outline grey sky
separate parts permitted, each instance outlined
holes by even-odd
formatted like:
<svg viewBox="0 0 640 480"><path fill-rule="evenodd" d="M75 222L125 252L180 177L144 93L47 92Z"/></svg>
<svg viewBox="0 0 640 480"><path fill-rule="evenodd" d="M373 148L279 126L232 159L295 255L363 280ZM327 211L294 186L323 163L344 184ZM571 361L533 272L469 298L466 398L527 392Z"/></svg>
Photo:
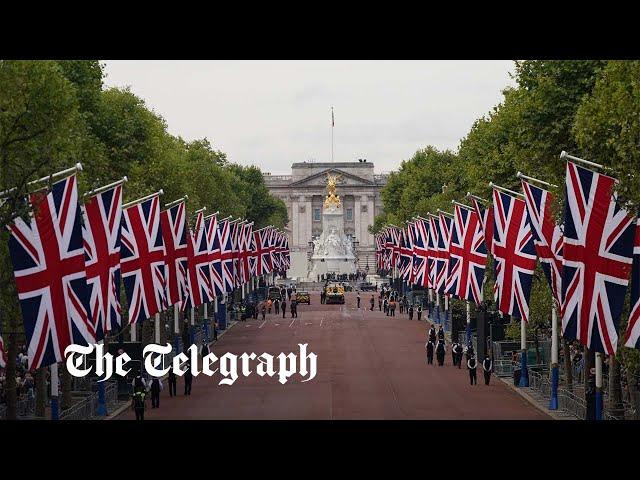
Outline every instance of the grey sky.
<svg viewBox="0 0 640 480"><path fill-rule="evenodd" d="M331 161L331 105L335 112L334 144L335 161L350 161L365 158L374 163L378 172L395 170L402 160L410 158L416 150L430 144L440 148L455 149L477 119L502 100L501 89L513 84L508 74L513 71L513 62L509 61L106 61L106 86L129 87L167 121L169 132L189 140L206 137L232 161L243 164L254 164L275 174L290 174L290 165L300 160Z"/></svg>

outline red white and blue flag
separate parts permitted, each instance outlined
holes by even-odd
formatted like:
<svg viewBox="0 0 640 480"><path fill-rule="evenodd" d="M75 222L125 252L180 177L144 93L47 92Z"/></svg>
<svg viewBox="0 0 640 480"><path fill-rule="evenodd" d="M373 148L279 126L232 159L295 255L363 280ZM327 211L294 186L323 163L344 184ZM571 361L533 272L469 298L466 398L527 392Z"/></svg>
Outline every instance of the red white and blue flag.
<svg viewBox="0 0 640 480"><path fill-rule="evenodd" d="M633 254L633 265L631 279L631 310L625 336L625 346L632 348L640 349L640 218L635 223L635 234Z"/></svg>
<svg viewBox="0 0 640 480"><path fill-rule="evenodd" d="M536 260L536 254L532 231L528 217L525 202L501 191L493 189L494 230L492 246L493 250L495 275L494 296L498 310L505 314L528 321L529 311L529 301Z"/></svg>
<svg viewBox="0 0 640 480"><path fill-rule="evenodd" d="M10 231L9 246L28 346L29 367L33 369L53 364L64 360L64 350L71 344L87 345L95 342L95 332L91 317L86 274L80 210L78 203L77 181L75 174L54 184L48 194L42 191L30 194L30 202L33 209L33 216L28 224L20 217L7 227Z"/></svg>
<svg viewBox="0 0 640 480"><path fill-rule="evenodd" d="M409 236L409 231L410 227L408 224L407 227L402 229L401 234L401 244L400 253L401 257L400 264L400 276L405 282L409 282L413 266L413 254L411 242Z"/></svg>
<svg viewBox="0 0 640 480"><path fill-rule="evenodd" d="M222 262L222 254L220 240L219 223L217 219L217 215L212 215L204 220L205 241L209 252L209 275L211 292L210 299L222 297L226 292Z"/></svg>
<svg viewBox="0 0 640 480"><path fill-rule="evenodd" d="M562 305L561 293L563 236L560 227L554 222L551 210L553 199L551 193L522 180L522 186L525 197L529 221L531 225L537 254L546 277L558 306Z"/></svg>
<svg viewBox="0 0 640 480"><path fill-rule="evenodd" d="M449 260L449 248L451 237L453 219L440 212L438 222L439 233L438 240L438 260L436 264L436 283L435 287L438 293L444 294L446 291L446 282L448 274Z"/></svg>
<svg viewBox="0 0 640 480"><path fill-rule="evenodd" d="M591 350L611 355L616 353L618 337L618 323L622 311L632 263L634 235L634 221L623 208L618 205L613 190L616 179L567 162L566 199L564 224L563 267L562 285L563 297L562 314L563 336L569 340L577 339Z"/></svg>
<svg viewBox="0 0 640 480"><path fill-rule="evenodd" d="M414 279L414 285L420 286L425 288L429 287L428 262L428 252L429 228L425 220L417 219L415 222L415 236L413 245L414 261L413 265Z"/></svg>
<svg viewBox="0 0 640 480"><path fill-rule="evenodd" d="M201 211L197 213L194 230L189 232L189 239L187 255L188 263L188 290L189 294L188 301L183 304L182 312L198 306L213 299L213 294L211 282L210 265L210 255L207 240L207 232L203 212Z"/></svg>
<svg viewBox="0 0 640 480"><path fill-rule="evenodd" d="M159 195L124 209L122 231L121 266L122 274L129 310L129 320L131 324L137 324L166 309L165 251L160 220L160 204Z"/></svg>
<svg viewBox="0 0 640 480"><path fill-rule="evenodd" d="M0 368L6 368L8 358L7 355L6 350L2 336L0 334Z"/></svg>
<svg viewBox="0 0 640 480"><path fill-rule="evenodd" d="M481 226L485 241L485 245L488 253L492 253L492 248L494 225L494 209L493 205L487 208L479 201L475 198L471 197L471 201L478 216Z"/></svg>
<svg viewBox="0 0 640 480"><path fill-rule="evenodd" d="M83 239L85 258L85 266L90 303L91 313L96 340L103 340L107 331L112 331L121 325L120 284L121 279L120 266L122 204L122 184L108 190L95 195L88 200L82 208L83 220Z"/></svg>
<svg viewBox="0 0 640 480"><path fill-rule="evenodd" d="M253 223L243 225L241 237L241 242L239 251L240 259L240 273L241 283L244 284L248 283L251 277L251 272L249 260L250 255L251 241L253 229Z"/></svg>
<svg viewBox="0 0 640 480"><path fill-rule="evenodd" d="M436 284L437 270L436 272L437 261L439 254L438 246L439 236L437 221L435 217L429 215L428 224L429 231L427 248L428 256L428 266L429 288L435 288Z"/></svg>
<svg viewBox="0 0 640 480"><path fill-rule="evenodd" d="M483 298L483 290L485 267L487 254L482 229L478 215L474 210L455 205L453 226L449 248L449 264L448 275L445 293L454 295L461 299L469 300L481 305Z"/></svg>
<svg viewBox="0 0 640 480"><path fill-rule="evenodd" d="M167 304L169 306L176 304L181 305L187 297L188 268L187 261L188 256L186 211L185 202L182 201L166 210L161 212L161 227L165 249L165 273Z"/></svg>
<svg viewBox="0 0 640 480"><path fill-rule="evenodd" d="M268 246L268 243L270 235L269 228L267 227L254 232L255 249L257 258L256 267L256 275L261 276L270 273L272 270L271 257Z"/></svg>
<svg viewBox="0 0 640 480"><path fill-rule="evenodd" d="M223 293L233 292L234 287L233 253L232 234L233 226L235 222L227 220L223 220L218 223L218 232L221 257L220 256L221 274L223 285Z"/></svg>

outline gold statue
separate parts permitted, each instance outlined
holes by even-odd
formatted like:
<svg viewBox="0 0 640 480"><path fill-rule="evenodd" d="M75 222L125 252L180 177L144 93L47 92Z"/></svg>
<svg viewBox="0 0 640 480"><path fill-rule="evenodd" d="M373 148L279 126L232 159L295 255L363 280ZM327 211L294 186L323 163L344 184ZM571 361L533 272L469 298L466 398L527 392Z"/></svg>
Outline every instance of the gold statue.
<svg viewBox="0 0 640 480"><path fill-rule="evenodd" d="M326 179L327 187L327 195L324 202L324 207L327 208L332 205L335 205L336 208L339 208L341 203L338 195L336 195L336 186L338 181L342 179L342 175L335 175L327 174L327 181Z"/></svg>

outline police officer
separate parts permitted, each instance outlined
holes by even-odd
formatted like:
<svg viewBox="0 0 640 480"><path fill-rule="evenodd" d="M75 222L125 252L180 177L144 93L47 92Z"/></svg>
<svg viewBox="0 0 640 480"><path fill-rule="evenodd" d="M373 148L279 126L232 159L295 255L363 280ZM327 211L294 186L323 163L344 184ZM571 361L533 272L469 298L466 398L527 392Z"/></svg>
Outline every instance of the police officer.
<svg viewBox="0 0 640 480"><path fill-rule="evenodd" d="M185 389L185 396L191 394L192 380L193 378L190 366L189 362L188 364L187 362L184 375Z"/></svg>
<svg viewBox="0 0 640 480"><path fill-rule="evenodd" d="M370 300L370 310L372 311L374 310L375 300L373 293Z"/></svg>
<svg viewBox="0 0 640 480"><path fill-rule="evenodd" d="M467 367L469 372L470 382L471 385L477 385L477 374L476 370L477 366L477 361L475 356L471 356L467 362Z"/></svg>
<svg viewBox="0 0 640 480"><path fill-rule="evenodd" d="M452 360L453 366L457 366L457 348L458 344L457 342L453 342L451 346Z"/></svg>
<svg viewBox="0 0 640 480"><path fill-rule="evenodd" d="M438 330L437 335L438 340L443 340L444 342L445 337L445 333L442 325L440 325Z"/></svg>
<svg viewBox="0 0 640 480"><path fill-rule="evenodd" d="M444 340L438 340L438 343L436 349L436 355L438 362L438 366L443 366L445 357L445 344Z"/></svg>
<svg viewBox="0 0 640 480"><path fill-rule="evenodd" d="M134 410L136 416L136 420L144 421L145 402L146 392L143 390L136 390L132 396L132 407Z"/></svg>
<svg viewBox="0 0 640 480"><path fill-rule="evenodd" d="M471 342L470 342L467 347L466 350L466 357L467 361L473 357L475 357L475 354L473 346Z"/></svg>
<svg viewBox="0 0 640 480"><path fill-rule="evenodd" d="M154 377L152 381L150 386L151 394L152 408L159 408L160 393L163 389L163 385L161 379Z"/></svg>
<svg viewBox="0 0 640 480"><path fill-rule="evenodd" d="M429 340L426 344L427 356L427 360L428 364L433 364L433 360L434 346L433 342Z"/></svg>
<svg viewBox="0 0 640 480"><path fill-rule="evenodd" d="M435 344L436 342L436 333L435 328L432 324L428 333L428 339Z"/></svg>
<svg viewBox="0 0 640 480"><path fill-rule="evenodd" d="M360 309L360 305L361 299L359 292L357 294L357 308Z"/></svg>
<svg viewBox="0 0 640 480"><path fill-rule="evenodd" d="M458 368L461 369L461 365L463 354L463 348L461 344L460 343L456 343L455 351L457 364Z"/></svg>
<svg viewBox="0 0 640 480"><path fill-rule="evenodd" d="M283 296L282 304L281 302L282 317L285 318L286 312L287 302L286 304L286 300Z"/></svg>
<svg viewBox="0 0 640 480"><path fill-rule="evenodd" d="M417 320L420 321L421 321L422 311L422 307L420 304L417 309Z"/></svg>
<svg viewBox="0 0 640 480"><path fill-rule="evenodd" d="M489 385L493 364L492 366L492 361L488 354L486 354L482 364L483 368L484 375L485 385Z"/></svg>
<svg viewBox="0 0 640 480"><path fill-rule="evenodd" d="M207 340L203 340L201 348L201 356L204 357L210 353L208 345L206 341Z"/></svg>
<svg viewBox="0 0 640 480"><path fill-rule="evenodd" d="M140 391L146 392L147 388L147 385L145 381L142 377L140 373L138 373L134 379L133 384L133 389L134 393Z"/></svg>
<svg viewBox="0 0 640 480"><path fill-rule="evenodd" d="M413 318L413 316L414 310L412 305L410 305L408 309L409 320L412 320Z"/></svg>
<svg viewBox="0 0 640 480"><path fill-rule="evenodd" d="M171 367L169 370L168 378L169 390L170 397L177 395L177 377L175 373Z"/></svg>

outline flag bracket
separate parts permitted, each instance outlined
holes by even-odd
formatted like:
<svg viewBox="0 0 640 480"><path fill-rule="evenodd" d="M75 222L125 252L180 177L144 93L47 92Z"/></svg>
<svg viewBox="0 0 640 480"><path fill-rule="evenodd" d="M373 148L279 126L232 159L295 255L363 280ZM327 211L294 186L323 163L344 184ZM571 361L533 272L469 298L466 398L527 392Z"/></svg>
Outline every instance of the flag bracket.
<svg viewBox="0 0 640 480"><path fill-rule="evenodd" d="M129 177L125 176L123 178L117 181L116 181L104 186L96 188L90 191L83 194L83 197L96 195L110 189L123 184L127 182Z"/></svg>
<svg viewBox="0 0 640 480"><path fill-rule="evenodd" d="M524 198L524 194L497 185L492 182L489 182L489 186L495 189L515 196Z"/></svg>
<svg viewBox="0 0 640 480"><path fill-rule="evenodd" d="M518 171L516 175L517 178L527 180L532 182L536 182L547 187L558 188L558 186L556 185L539 179L525 175L522 172Z"/></svg>

